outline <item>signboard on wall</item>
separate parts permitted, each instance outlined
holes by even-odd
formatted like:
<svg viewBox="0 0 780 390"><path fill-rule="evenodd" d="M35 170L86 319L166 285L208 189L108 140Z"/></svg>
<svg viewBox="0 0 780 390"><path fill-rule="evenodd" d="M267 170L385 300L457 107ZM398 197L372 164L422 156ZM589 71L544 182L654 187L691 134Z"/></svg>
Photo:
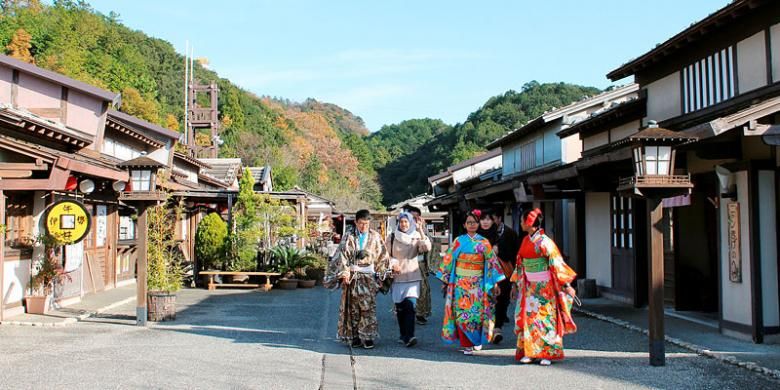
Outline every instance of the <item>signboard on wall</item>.
<svg viewBox="0 0 780 390"><path fill-rule="evenodd" d="M68 273L79 269L83 262L84 254L83 242L78 243L65 246L65 261L64 272Z"/></svg>
<svg viewBox="0 0 780 390"><path fill-rule="evenodd" d="M91 217L83 204L74 200L61 200L51 205L47 210L45 214L45 225L47 234L57 238L62 244L67 245L80 242L89 233L91 225Z"/></svg>
<svg viewBox="0 0 780 390"><path fill-rule="evenodd" d="M101 247L105 246L107 235L107 205L96 205L96 246Z"/></svg>
<svg viewBox="0 0 780 390"><path fill-rule="evenodd" d="M729 278L731 282L740 283L742 282L742 268L740 242L740 218L739 203L734 202L727 205L727 221L729 270Z"/></svg>

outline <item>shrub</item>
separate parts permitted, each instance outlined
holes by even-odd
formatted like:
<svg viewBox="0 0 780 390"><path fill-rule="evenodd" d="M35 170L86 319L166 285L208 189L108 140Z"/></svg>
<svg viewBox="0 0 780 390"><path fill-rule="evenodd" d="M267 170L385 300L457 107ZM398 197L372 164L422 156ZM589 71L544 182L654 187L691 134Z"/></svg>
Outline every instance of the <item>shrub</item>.
<svg viewBox="0 0 780 390"><path fill-rule="evenodd" d="M218 213L210 213L200 222L197 228L195 239L195 254L201 265L205 269L218 269L224 267L225 255L225 246L227 234L227 224Z"/></svg>

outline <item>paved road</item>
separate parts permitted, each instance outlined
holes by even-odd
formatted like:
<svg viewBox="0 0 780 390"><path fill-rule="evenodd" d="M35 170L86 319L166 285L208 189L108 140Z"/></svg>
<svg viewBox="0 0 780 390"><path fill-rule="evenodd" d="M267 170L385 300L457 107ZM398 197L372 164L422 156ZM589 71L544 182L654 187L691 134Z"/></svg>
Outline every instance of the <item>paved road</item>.
<svg viewBox="0 0 780 390"><path fill-rule="evenodd" d="M351 354L349 348L334 341L338 299L337 293L318 288L310 290L259 292L184 290L179 295L179 313L177 321L143 329L133 326L133 304L73 326L61 328L0 326L0 388L120 388L235 388L288 389L465 388L571 388L589 389L618 388L671 388L778 389L780 384L750 372L668 346L667 367L648 367L645 341L641 335L587 317L578 317L579 332L566 338L568 360L549 367L514 365L512 346L508 344L478 352L476 356L466 357L439 341L437 324L442 316L438 312L430 325L418 328L419 346L408 349L396 343L397 329L389 298L381 295L379 312L382 337L375 350L356 350ZM434 307L442 307L438 296Z"/></svg>

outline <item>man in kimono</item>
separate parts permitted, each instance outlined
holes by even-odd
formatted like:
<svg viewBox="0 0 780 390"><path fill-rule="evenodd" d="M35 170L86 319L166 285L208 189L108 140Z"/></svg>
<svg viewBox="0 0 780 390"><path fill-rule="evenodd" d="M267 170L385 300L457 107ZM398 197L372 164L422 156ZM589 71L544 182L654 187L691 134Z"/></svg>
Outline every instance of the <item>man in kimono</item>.
<svg viewBox="0 0 780 390"><path fill-rule="evenodd" d="M374 348L374 341L378 334L378 325L376 311L376 297L381 280L385 278L389 263L385 242L380 233L370 228L371 216L368 210L361 210L356 213L356 229L344 237L336 254L329 264L325 282L331 286L340 285L342 290L338 331L338 337L345 342L351 342L352 347L362 346L366 349Z"/></svg>

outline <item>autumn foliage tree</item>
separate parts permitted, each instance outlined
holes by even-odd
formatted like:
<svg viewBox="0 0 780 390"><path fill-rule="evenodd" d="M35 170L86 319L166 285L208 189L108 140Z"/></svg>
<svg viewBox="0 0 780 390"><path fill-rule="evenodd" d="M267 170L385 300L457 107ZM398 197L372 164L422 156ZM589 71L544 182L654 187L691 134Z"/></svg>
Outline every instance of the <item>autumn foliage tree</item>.
<svg viewBox="0 0 780 390"><path fill-rule="evenodd" d="M30 51L32 47L31 42L32 37L28 32L21 28L20 28L15 31L10 42L6 47L6 52L9 56L25 62L34 64L35 60Z"/></svg>

